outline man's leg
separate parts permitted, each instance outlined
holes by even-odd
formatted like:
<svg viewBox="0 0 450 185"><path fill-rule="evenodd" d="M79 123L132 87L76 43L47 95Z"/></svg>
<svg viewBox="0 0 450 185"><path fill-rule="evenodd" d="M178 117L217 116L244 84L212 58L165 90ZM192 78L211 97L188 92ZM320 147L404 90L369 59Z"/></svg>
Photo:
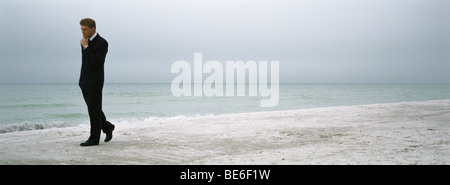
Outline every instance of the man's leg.
<svg viewBox="0 0 450 185"><path fill-rule="evenodd" d="M101 123L102 123L101 129L103 132L107 132L112 126L112 124L108 121L107 121L105 116L102 110L102 119Z"/></svg>
<svg viewBox="0 0 450 185"><path fill-rule="evenodd" d="M112 124L108 121L107 121L105 116L102 110L102 125L101 129L106 135L104 142L109 142L112 138L113 137L112 134L113 130L115 129L115 125Z"/></svg>
<svg viewBox="0 0 450 185"><path fill-rule="evenodd" d="M99 143L103 118L102 105L102 93L101 91L97 91L89 92L83 90L83 96L87 105L90 119L90 135L89 140L90 140L96 143Z"/></svg>

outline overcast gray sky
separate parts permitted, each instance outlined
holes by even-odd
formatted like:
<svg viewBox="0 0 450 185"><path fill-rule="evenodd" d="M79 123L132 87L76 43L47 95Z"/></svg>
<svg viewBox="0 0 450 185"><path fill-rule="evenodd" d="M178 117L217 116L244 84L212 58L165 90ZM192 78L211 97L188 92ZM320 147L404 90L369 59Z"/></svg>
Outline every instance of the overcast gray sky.
<svg viewBox="0 0 450 185"><path fill-rule="evenodd" d="M157 82L170 82L177 75L170 73L172 63L178 60L185 60L193 64L194 52L203 52L203 62L217 60L225 65L226 60L278 60L280 65L280 82L321 83L380 83L393 82L420 83L424 82L441 83L450 83L450 1L446 0L255 0L194 0L188 1L176 0L144 1L130 0L124 1L58 0L0 0L0 83L37 83L78 83L81 61L80 41L81 37L79 22L82 18L90 17L97 21L97 32L109 42L109 49L105 66L105 79L107 83L124 82L136 83Z"/></svg>

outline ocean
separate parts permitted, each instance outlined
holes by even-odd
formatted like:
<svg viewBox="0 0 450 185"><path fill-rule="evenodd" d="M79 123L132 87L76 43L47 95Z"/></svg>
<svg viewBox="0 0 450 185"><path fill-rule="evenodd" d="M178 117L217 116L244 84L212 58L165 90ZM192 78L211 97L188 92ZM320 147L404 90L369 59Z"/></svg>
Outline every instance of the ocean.
<svg viewBox="0 0 450 185"><path fill-rule="evenodd" d="M144 121L145 120L181 116L195 116L264 111L300 109L322 107L403 102L450 99L450 84L279 84L279 101L276 107L260 107L260 100L268 97L254 96L239 96L186 96L176 97L171 93L171 83L153 84L124 84L106 83L103 90L103 110L108 120L114 123L120 122L124 123ZM81 91L76 83L70 84L0 84L0 133L29 130L74 126L82 124L90 124L86 106L82 96Z"/></svg>

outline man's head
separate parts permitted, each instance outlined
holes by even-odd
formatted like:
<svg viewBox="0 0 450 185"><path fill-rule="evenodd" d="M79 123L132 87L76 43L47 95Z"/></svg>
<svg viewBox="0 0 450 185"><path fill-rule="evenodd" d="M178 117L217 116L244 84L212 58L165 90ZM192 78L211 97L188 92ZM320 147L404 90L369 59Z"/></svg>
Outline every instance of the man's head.
<svg viewBox="0 0 450 185"><path fill-rule="evenodd" d="M92 37L96 31L96 24L94 20L90 18L85 18L80 21L81 30L83 35L83 37L88 38Z"/></svg>

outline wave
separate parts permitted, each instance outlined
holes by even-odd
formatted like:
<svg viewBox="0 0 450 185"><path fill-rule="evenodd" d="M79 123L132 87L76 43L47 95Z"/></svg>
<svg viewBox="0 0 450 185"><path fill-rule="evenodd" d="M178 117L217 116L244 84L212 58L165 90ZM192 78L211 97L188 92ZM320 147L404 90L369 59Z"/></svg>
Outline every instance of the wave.
<svg viewBox="0 0 450 185"><path fill-rule="evenodd" d="M206 114L183 114L168 116L157 116L137 117L125 117L115 118L108 120L115 124L123 125L139 123L140 124L157 124L163 121L181 121L194 119L201 118L208 118L218 116L234 114L249 113L256 113L254 112L236 112L234 113L228 113ZM12 124L0 125L0 133L16 132L20 131L39 130L43 129L56 128L78 126L82 124L89 124L88 119L83 121L76 121L71 123L67 122L55 121L46 123L36 122L37 123L25 122L16 124ZM407 103L409 105L414 106L417 104L422 105L425 101L427 105L428 104L450 104L450 99L440 99L442 100L419 101L408 102L390 103L369 104L357 105L349 105L352 106L381 105L386 104L398 105ZM76 117L87 116L80 113L73 113L71 114L58 115L58 117ZM341 107L339 106L329 106L332 107ZM293 110L299 110L297 109L290 109ZM288 111L286 110L279 110L282 111Z"/></svg>
<svg viewBox="0 0 450 185"><path fill-rule="evenodd" d="M44 114L45 117L50 118L60 118L64 119L75 118L82 118L88 115L81 113L68 113L66 114Z"/></svg>
<svg viewBox="0 0 450 185"><path fill-rule="evenodd" d="M2 125L0 123L0 134L4 133L15 132L48 129L55 128L70 127L77 126L83 123L79 122L75 123L61 122L57 121L46 123L39 122L35 122L35 123L27 121L28 122L10 124ZM152 116L144 118L119 118L108 120L115 124L124 124L143 123L150 124L166 120L192 119L192 118L208 116L213 116L213 114L197 114L195 115L179 115L168 117L164 117ZM84 116L83 114L76 113L64 115L64 117L75 117ZM84 121L82 122L89 124L89 121ZM59 114L58 117L62 117Z"/></svg>
<svg viewBox="0 0 450 185"><path fill-rule="evenodd" d="M0 109L4 109L19 108L46 108L59 107L57 108L67 107L76 106L75 104L61 103L55 103L51 104L24 104L6 105L0 105Z"/></svg>
<svg viewBox="0 0 450 185"><path fill-rule="evenodd" d="M0 125L0 133L16 132L20 131L37 130L52 128L59 128L63 127L74 126L67 123L62 122L42 123L37 123L26 122L17 124Z"/></svg>

